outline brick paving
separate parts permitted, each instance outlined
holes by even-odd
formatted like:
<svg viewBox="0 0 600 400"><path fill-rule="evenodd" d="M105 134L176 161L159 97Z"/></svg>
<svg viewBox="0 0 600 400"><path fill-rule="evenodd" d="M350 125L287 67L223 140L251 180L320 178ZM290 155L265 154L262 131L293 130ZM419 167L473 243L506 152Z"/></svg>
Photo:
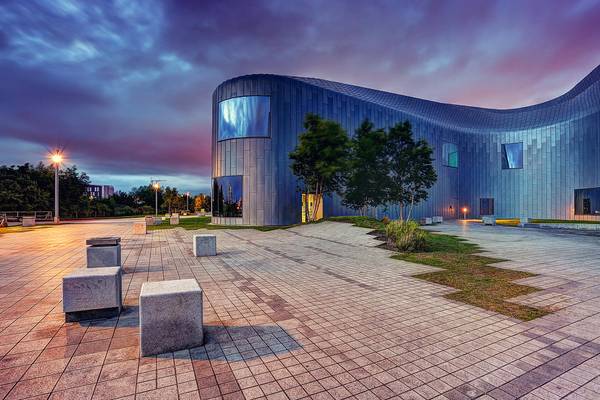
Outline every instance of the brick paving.
<svg viewBox="0 0 600 400"><path fill-rule="evenodd" d="M514 301L553 307L557 312L534 321L523 322L441 297L453 289L413 278L409 275L436 269L394 260L365 229L331 222L267 232L248 230L211 231L218 236L219 256L195 259L192 254L192 231L176 230L155 231L145 236L132 236L132 220L126 221L68 225L0 236L0 398L13 399L213 399L384 399L391 398L414 399L600 399L600 241L598 237L552 234L540 231L446 223L434 229L464 236L482 245L490 255L510 260L498 265L541 274L522 281L545 290ZM137 307L142 282L195 277L205 292L206 346L153 357L139 358ZM61 276L85 264L85 237L119 234L123 239L125 309L119 318L65 324L61 301Z"/></svg>

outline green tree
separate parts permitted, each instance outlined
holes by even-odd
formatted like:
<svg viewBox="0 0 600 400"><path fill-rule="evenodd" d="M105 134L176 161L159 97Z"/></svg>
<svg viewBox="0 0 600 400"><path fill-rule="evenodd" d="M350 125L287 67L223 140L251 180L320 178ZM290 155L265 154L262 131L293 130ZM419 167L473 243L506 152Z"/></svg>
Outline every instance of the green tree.
<svg viewBox="0 0 600 400"><path fill-rule="evenodd" d="M400 204L400 220L404 220L404 210L408 207L407 219L411 218L414 205L428 198L428 190L437 181L437 175L433 166L433 150L425 140L421 139L414 141L411 124L407 121L398 124L388 130L386 152L389 173L386 182L386 195L388 202Z"/></svg>
<svg viewBox="0 0 600 400"><path fill-rule="evenodd" d="M203 200L202 207L206 212L211 212L211 206L212 204L210 195L205 195Z"/></svg>
<svg viewBox="0 0 600 400"><path fill-rule="evenodd" d="M170 216L172 213L172 211L178 211L181 207L183 202L183 198L179 194L177 189L167 186L164 191L163 200L164 198L163 208L166 208Z"/></svg>
<svg viewBox="0 0 600 400"><path fill-rule="evenodd" d="M303 191L307 196L303 197L307 200L309 194L315 194L315 201L312 214L307 216L307 220L314 221L323 195L341 191L344 183L344 174L348 166L349 142L347 134L340 124L334 121L325 120L314 114L306 114L304 125L306 131L299 136L299 143L289 156L292 161L291 166L293 172L303 186ZM308 214L308 207L305 203L305 209Z"/></svg>
<svg viewBox="0 0 600 400"><path fill-rule="evenodd" d="M374 129L373 123L366 119L356 131L351 141L348 173L342 201L344 205L360 211L361 215L365 215L367 207L376 207L383 204L386 200L385 185L388 164L386 160L386 132L382 129Z"/></svg>

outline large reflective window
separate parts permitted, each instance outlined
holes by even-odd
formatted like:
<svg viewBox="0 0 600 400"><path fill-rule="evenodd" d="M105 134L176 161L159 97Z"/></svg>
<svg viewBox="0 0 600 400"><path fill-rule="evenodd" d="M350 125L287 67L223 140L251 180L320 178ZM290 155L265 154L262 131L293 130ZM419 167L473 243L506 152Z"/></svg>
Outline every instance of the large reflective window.
<svg viewBox="0 0 600 400"><path fill-rule="evenodd" d="M523 168L523 143L511 143L509 144L502 144L502 169L518 169Z"/></svg>
<svg viewBox="0 0 600 400"><path fill-rule="evenodd" d="M224 217L242 217L242 207L243 209L242 198L243 193L242 186L242 176L224 176L224 177L213 178L213 206L212 210L213 216Z"/></svg>
<svg viewBox="0 0 600 400"><path fill-rule="evenodd" d="M458 167L458 154L457 145L450 143L443 143L442 150L442 155L443 165L456 168Z"/></svg>
<svg viewBox="0 0 600 400"><path fill-rule="evenodd" d="M596 188L576 189L575 192L575 215L595 215L600 216L600 187L594 187Z"/></svg>
<svg viewBox="0 0 600 400"><path fill-rule="evenodd" d="M218 140L222 140L247 137L269 137L270 103L270 96L246 96L244 97L238 97L222 101L219 104L218 133Z"/></svg>

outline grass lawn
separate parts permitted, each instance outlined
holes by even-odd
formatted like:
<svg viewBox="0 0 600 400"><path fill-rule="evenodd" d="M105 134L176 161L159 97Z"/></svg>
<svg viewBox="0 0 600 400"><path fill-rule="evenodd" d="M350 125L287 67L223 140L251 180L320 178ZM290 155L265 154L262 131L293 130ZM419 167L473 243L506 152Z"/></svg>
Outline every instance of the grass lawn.
<svg viewBox="0 0 600 400"><path fill-rule="evenodd" d="M417 278L456 288L460 291L446 295L447 298L460 301L522 320L531 320L549 314L548 310L531 307L506 301L508 299L538 291L540 289L514 283L514 280L535 276L531 273L494 267L489 265L503 260L474 254L481 250L478 246L458 237L432 233L428 233L428 251L413 253L402 253L391 257L396 259L443 268L443 271L414 275Z"/></svg>
<svg viewBox="0 0 600 400"><path fill-rule="evenodd" d="M459 289L459 291L445 296L450 299L470 304L505 315L523 320L531 320L549 314L548 310L541 309L509 302L507 299L539 291L539 289L514 283L514 280L530 277L536 275L525 272L493 267L491 264L505 260L492 258L476 254L482 250L478 246L459 237L434 233L427 231L427 250L422 252L399 253L391 258L442 268L442 271L415 275L414 277ZM328 219L334 221L352 223L358 226L370 228L380 231L384 230L384 225L381 221L368 217L336 217Z"/></svg>
<svg viewBox="0 0 600 400"><path fill-rule="evenodd" d="M234 225L210 225L211 217L205 216L200 217L180 218L180 221L179 225L170 225L168 220L163 220L162 225L156 225L148 226L148 230L155 230L172 229L178 227L188 230L207 229L211 230L214 229L255 229L261 231L269 231L277 229L283 229L290 226L256 226Z"/></svg>
<svg viewBox="0 0 600 400"><path fill-rule="evenodd" d="M368 228L379 231L383 231L385 227L382 221L376 219L372 217L362 216L341 216L337 217L330 217L325 220L337 222L351 223L359 227Z"/></svg>

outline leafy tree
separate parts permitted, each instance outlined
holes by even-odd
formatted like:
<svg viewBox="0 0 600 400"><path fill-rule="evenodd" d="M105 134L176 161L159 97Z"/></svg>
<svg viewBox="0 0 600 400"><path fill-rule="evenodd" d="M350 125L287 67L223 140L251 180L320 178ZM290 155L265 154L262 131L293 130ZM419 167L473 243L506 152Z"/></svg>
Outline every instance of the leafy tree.
<svg viewBox="0 0 600 400"><path fill-rule="evenodd" d="M316 195L312 215L307 216L307 220L314 221L323 195L341 191L344 181L344 173L347 169L348 164L349 142L347 134L338 122L325 120L314 114L306 114L304 125L306 131L299 136L299 142L294 151L288 155L292 161L291 167L294 174L303 185L303 193ZM306 203L305 209L308 214L308 207ZM307 202L308 196L304 196Z"/></svg>
<svg viewBox="0 0 600 400"><path fill-rule="evenodd" d="M164 198L163 207L168 210L169 215L171 215L173 210L177 210L181 209L183 203L183 199L176 188L172 188L168 186L164 189L163 200Z"/></svg>
<svg viewBox="0 0 600 400"><path fill-rule="evenodd" d="M433 150L424 139L414 141L411 124L407 121L390 128L387 136L386 153L389 171L386 184L387 200L391 203L398 203L400 207L400 220L404 220L404 209L409 206L407 219L411 218L413 206L428 198L428 189L437 181L437 175L433 166Z"/></svg>
<svg viewBox="0 0 600 400"><path fill-rule="evenodd" d="M386 132L382 129L375 129L372 122L366 119L356 131L354 136L351 140L349 163L349 169L343 197L343 204L347 206L360 211L361 215L364 215L367 207L377 207L386 201L385 182L387 176L386 147Z"/></svg>
<svg viewBox="0 0 600 400"><path fill-rule="evenodd" d="M201 209L204 208L203 206L205 198L205 195L201 193L195 197L194 200L194 209L196 212L200 212Z"/></svg>
<svg viewBox="0 0 600 400"><path fill-rule="evenodd" d="M203 200L202 207L206 212L210 212L211 210L211 204L212 204L210 195L205 195Z"/></svg>

